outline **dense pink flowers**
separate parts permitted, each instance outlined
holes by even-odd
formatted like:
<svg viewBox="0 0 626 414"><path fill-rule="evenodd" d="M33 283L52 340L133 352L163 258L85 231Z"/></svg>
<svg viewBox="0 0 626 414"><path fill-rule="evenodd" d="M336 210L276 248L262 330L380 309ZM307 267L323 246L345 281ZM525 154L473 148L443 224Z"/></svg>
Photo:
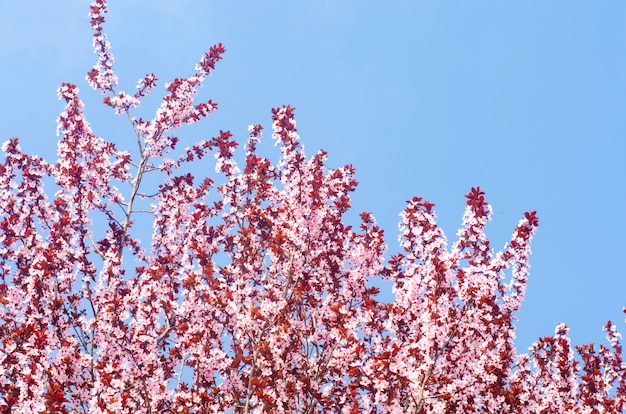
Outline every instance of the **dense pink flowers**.
<svg viewBox="0 0 626 414"><path fill-rule="evenodd" d="M479 186L470 190L458 240L450 244L436 221L435 205L415 196L400 215L400 251L385 258L387 246L372 214L364 212L355 228L343 222L357 183L352 165L329 170L323 150L308 159L301 145L292 106L272 109L272 137L281 154L274 161L257 153L264 127L252 125L242 155L229 131L181 149L175 129L196 122L218 109L215 102L194 103L197 91L226 51L220 43L202 57L191 77L172 79L152 120L136 119L131 113L156 86L157 78L153 73L138 81L136 93L118 91L110 47L103 29L107 2L97 0L89 8L97 62L87 76L89 84L104 95L103 104L130 118L131 146L123 149L94 134L84 115L76 84L62 83L58 93L65 106L58 120L58 159L53 164L22 152L15 137L3 144L4 160L0 165L0 413L216 413L220 412L323 413L619 412L625 409L626 377L619 332L611 322L605 325L609 347L590 344L572 348L564 324L557 326L553 336L538 339L527 354L517 354L513 346L515 315L524 297L529 268L530 242L539 222L535 212L526 212L501 252L494 252L484 232L492 213ZM187 164L205 162L209 153L215 157L215 175L190 174ZM143 178L149 173L163 177L160 186L148 194ZM149 216L153 234L149 235L135 222ZM388 301L380 292L381 281L393 287Z"/></svg>

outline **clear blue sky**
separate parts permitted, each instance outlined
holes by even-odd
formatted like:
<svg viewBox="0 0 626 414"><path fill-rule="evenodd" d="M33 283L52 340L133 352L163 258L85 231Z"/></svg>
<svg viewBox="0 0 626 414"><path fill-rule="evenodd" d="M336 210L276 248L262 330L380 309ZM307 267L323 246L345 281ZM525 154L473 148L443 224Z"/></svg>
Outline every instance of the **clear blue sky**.
<svg viewBox="0 0 626 414"><path fill-rule="evenodd" d="M147 71L156 73L160 85L176 76L188 76L201 55L214 43L223 42L229 50L201 94L220 103L220 111L186 134L186 143L213 135L220 129L229 129L244 140L248 124L261 123L270 127L270 108L284 104L296 106L299 131L310 156L321 147L329 151L331 166L353 163L360 185L352 201L355 211L372 210L387 234L391 252L396 249L398 215L407 199L416 194L436 203L440 222L452 243L464 209L464 195L473 186L481 185L495 211L488 233L497 249L506 241L525 210L537 210L541 225L534 241L531 276L518 327L518 344L521 352L537 337L552 334L557 322L568 323L574 343L605 341L601 327L610 317L626 335L621 309L626 303L625 261L626 257L626 2L621 1L384 1L351 0L281 1L110 1L107 26L122 88L130 90ZM102 98L88 87L83 77L95 62L87 14L89 1L70 0L51 2L28 0L0 2L0 142L17 135L26 150L53 159L56 149L55 120L62 108L55 91L63 80L79 84L95 133L119 141L134 139L123 122L97 103Z"/></svg>

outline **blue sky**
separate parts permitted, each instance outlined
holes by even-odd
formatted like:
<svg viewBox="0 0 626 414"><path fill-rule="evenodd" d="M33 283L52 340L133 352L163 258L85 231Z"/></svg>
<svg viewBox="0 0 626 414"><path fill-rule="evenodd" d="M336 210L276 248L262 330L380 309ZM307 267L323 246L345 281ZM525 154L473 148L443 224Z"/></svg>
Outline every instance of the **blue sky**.
<svg viewBox="0 0 626 414"><path fill-rule="evenodd" d="M610 317L626 335L621 311L625 301L626 217L626 143L626 4L622 1L585 2L579 1L386 1L351 0L202 2L153 0L111 1L106 28L111 41L122 88L130 91L143 74L154 71L162 85L174 77L190 75L197 60L214 43L223 42L229 50L201 94L220 103L220 111L185 134L186 145L227 128L244 140L248 124L260 123L270 128L270 108L284 104L295 106L300 136L310 156L321 147L329 152L329 166L354 164L360 185L353 199L354 211L371 210L387 234L391 252L396 250L398 214L413 194L436 203L440 221L451 243L461 222L465 195L472 186L482 186L495 214L488 230L494 248L502 247L525 210L537 210L541 224L533 245L532 266L527 295L519 315L518 344L521 352L538 337L552 334L557 323L568 323L574 343L605 341L601 327ZM62 81L78 83L95 133L119 142L134 139L124 120L98 104L101 97L89 88L83 77L95 62L87 16L89 1L46 2L42 1L0 2L0 142L18 135L25 150L53 159L56 151L55 120L62 108L55 91Z"/></svg>

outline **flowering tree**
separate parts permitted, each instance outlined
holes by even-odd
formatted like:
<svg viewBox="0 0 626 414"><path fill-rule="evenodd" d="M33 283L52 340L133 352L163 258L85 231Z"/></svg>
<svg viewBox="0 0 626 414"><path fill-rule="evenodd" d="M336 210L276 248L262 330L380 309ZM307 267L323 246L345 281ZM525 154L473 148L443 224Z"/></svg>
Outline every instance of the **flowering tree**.
<svg viewBox="0 0 626 414"><path fill-rule="evenodd" d="M525 213L502 251L495 255L483 231L492 211L479 187L470 191L459 239L448 250L446 238L435 222L434 205L415 196L401 214L400 233L401 251L385 262L386 245L371 213L362 213L358 230L346 225L342 219L357 184L352 166L326 170L324 150L307 159L300 144L292 107L273 108L273 138L281 153L276 163L257 154L263 127L251 125L241 168L235 160L236 143L228 131L179 151L174 133L179 126L195 123L218 108L214 101L194 104L195 93L226 51L220 43L203 56L191 77L172 80L153 120L138 119L131 114L157 83L153 73L140 80L136 93L118 91L112 56L103 28L106 0L93 2L90 14L98 62L86 77L92 87L104 94L104 104L129 117L137 147L124 150L94 134L86 121L76 85L65 83L58 90L66 108L58 119L58 159L54 164L22 152L15 137L2 146L6 158L0 166L0 410L4 413L120 413L301 412L305 413L546 412L619 412L625 408L626 380L619 335L610 321L605 327L611 348L584 345L574 354L564 324L557 327L554 336L539 339L528 354L517 355L513 346L515 313L524 297L531 238L539 222L534 212ZM219 180L192 176L184 167L214 153ZM146 203L154 225L149 247L141 246L135 221ZM388 304L378 297L377 279L392 283L394 301ZM146 195L144 178L149 174L165 176L155 193ZM57 188L55 193L44 190L44 184Z"/></svg>

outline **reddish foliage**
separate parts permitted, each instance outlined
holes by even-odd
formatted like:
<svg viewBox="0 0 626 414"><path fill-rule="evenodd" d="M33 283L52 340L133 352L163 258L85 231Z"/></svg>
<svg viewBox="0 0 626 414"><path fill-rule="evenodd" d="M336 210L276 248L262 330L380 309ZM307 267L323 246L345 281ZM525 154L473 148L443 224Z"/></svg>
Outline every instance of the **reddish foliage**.
<svg viewBox="0 0 626 414"><path fill-rule="evenodd" d="M562 413L619 412L625 409L626 384L620 336L612 322L605 326L610 347L587 345L571 348L565 325L558 325L554 336L539 339L528 354L517 355L513 345L515 315L523 299L529 267L530 242L538 223L536 212L526 212L502 251L494 254L484 231L492 213L479 186L470 190L459 240L450 246L435 220L434 204L415 196L400 215L401 251L384 260L386 249L383 233L370 213L361 213L358 231L343 223L356 183L352 166L326 170L324 150L307 159L299 142L293 107L273 108L273 137L281 152L277 163L256 153L263 127L250 126L242 172L234 158L237 144L228 130L186 148L171 160L179 140L171 133L183 124L193 124L218 108L214 101L194 104L194 95L226 51L220 43L203 56L193 76L172 80L153 120L135 119L130 112L157 85L154 73L139 81L136 94L119 91L104 30L106 1L98 0L91 5L90 16L98 62L87 76L91 85L104 94L104 103L119 114L129 114L136 137L136 153L123 150L92 133L75 85L63 83L58 92L66 107L58 121L59 159L53 164L21 152L16 138L4 143L5 160L0 166L0 413L297 412L316 413L477 412ZM142 248L134 222L143 206L149 200L153 229L149 249ZM194 177L182 167L212 152L219 179ZM149 171L165 178L154 194L145 194L142 180ZM377 280L393 284L393 301L381 301ZM44 181L54 180L58 189L52 196L44 191Z"/></svg>

